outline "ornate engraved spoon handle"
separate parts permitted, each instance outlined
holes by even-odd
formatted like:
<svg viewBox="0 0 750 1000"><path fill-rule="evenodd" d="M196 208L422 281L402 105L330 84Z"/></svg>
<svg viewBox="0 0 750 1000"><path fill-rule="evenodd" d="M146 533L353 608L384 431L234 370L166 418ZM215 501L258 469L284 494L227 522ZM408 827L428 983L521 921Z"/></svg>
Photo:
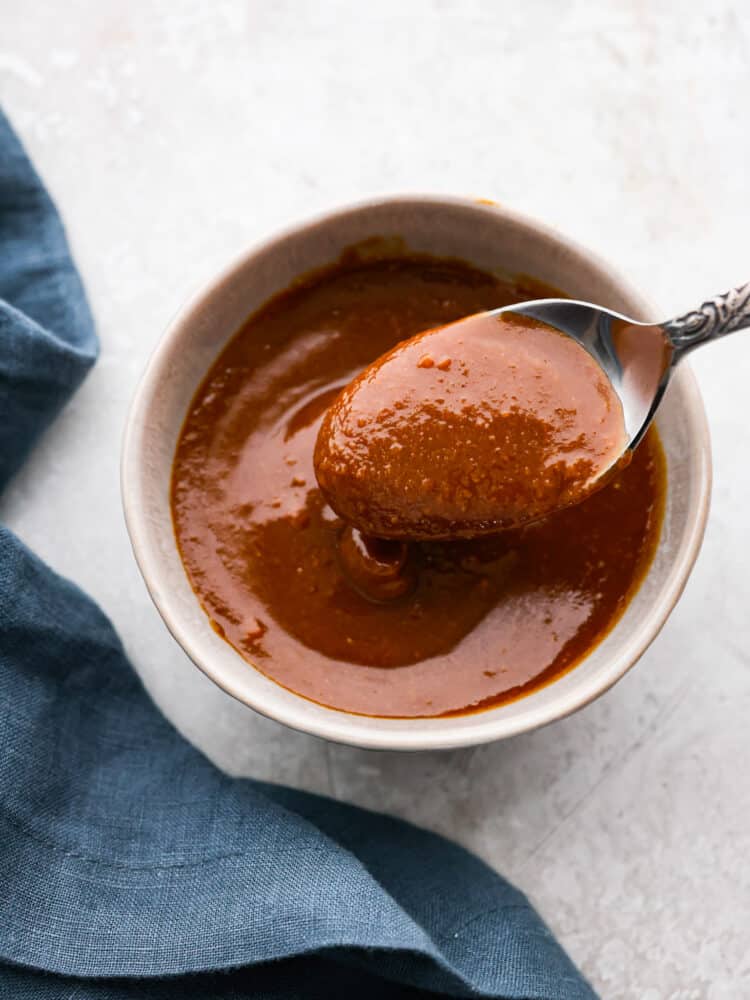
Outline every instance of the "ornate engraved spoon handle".
<svg viewBox="0 0 750 1000"><path fill-rule="evenodd" d="M699 308L662 324L663 328L674 347L679 350L686 351L707 341L714 340L736 331L750 326L750 282L705 301Z"/></svg>

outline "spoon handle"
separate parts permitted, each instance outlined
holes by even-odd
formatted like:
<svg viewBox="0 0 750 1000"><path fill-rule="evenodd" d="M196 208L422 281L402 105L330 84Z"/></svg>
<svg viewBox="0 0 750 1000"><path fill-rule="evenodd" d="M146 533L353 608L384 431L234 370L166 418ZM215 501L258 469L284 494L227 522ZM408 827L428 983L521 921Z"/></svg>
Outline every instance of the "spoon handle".
<svg viewBox="0 0 750 1000"><path fill-rule="evenodd" d="M714 340L741 329L750 326L750 282L705 301L700 307L664 323L662 328L676 350L686 352L707 341Z"/></svg>

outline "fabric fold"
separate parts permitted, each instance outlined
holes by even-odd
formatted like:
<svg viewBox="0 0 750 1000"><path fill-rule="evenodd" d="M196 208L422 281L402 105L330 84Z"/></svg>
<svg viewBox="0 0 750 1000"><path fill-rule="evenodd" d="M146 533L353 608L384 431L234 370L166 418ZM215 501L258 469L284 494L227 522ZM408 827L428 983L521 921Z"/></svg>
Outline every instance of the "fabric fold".
<svg viewBox="0 0 750 1000"><path fill-rule="evenodd" d="M63 227L51 199L0 109L0 491L20 466L31 448L83 380L98 355L98 343L84 290L71 258Z"/></svg>

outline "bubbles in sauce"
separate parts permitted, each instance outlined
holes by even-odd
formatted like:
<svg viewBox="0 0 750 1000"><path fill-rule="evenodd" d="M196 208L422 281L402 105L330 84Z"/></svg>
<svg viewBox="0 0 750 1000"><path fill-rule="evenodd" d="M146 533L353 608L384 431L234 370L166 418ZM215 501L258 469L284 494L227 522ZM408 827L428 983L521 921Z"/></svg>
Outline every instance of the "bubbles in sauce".
<svg viewBox="0 0 750 1000"><path fill-rule="evenodd" d="M192 586L215 627L255 669L307 698L345 711L382 716L413 717L468 711L513 699L553 679L579 661L619 618L649 565L658 541L665 487L664 462L656 433L650 432L627 468L586 501L525 527L482 538L368 545L330 508L317 484L312 455L323 417L344 387L374 360L417 333L513 302L559 294L531 280L510 283L458 261L406 255L390 260L361 260L354 256L295 285L252 315L215 362L191 404L174 458L172 502L176 539ZM430 351L420 373L451 373L458 362L451 352Z"/></svg>

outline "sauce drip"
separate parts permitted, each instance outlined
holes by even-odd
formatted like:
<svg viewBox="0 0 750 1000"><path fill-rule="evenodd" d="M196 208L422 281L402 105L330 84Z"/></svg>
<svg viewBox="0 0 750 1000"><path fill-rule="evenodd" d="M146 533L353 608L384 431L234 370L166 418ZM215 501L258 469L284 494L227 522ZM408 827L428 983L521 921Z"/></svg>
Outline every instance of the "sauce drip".
<svg viewBox="0 0 750 1000"><path fill-rule="evenodd" d="M412 337L373 363L342 391L324 418L315 448L315 475L328 502L340 517L364 532L380 538L413 539L475 537L531 522L580 500L602 484L601 478L617 461L628 444L621 404L601 367L578 343L536 320L518 315L485 313Z"/></svg>
<svg viewBox="0 0 750 1000"><path fill-rule="evenodd" d="M458 261L406 255L390 260L365 260L352 256L280 293L250 318L217 358L191 404L176 450L172 484L172 508L178 546L193 588L215 627L252 665L282 685L314 701L346 711L379 716L414 717L469 711L510 700L554 679L581 659L617 621L646 571L658 541L665 487L663 455L655 432L650 432L626 469L586 501L525 527L489 537L452 541L426 540L404 547L368 548L332 510L315 481L313 450L324 415L344 387L375 359L422 331L514 302L560 294L531 280L505 281ZM376 587L388 581L404 593L393 595Z"/></svg>

